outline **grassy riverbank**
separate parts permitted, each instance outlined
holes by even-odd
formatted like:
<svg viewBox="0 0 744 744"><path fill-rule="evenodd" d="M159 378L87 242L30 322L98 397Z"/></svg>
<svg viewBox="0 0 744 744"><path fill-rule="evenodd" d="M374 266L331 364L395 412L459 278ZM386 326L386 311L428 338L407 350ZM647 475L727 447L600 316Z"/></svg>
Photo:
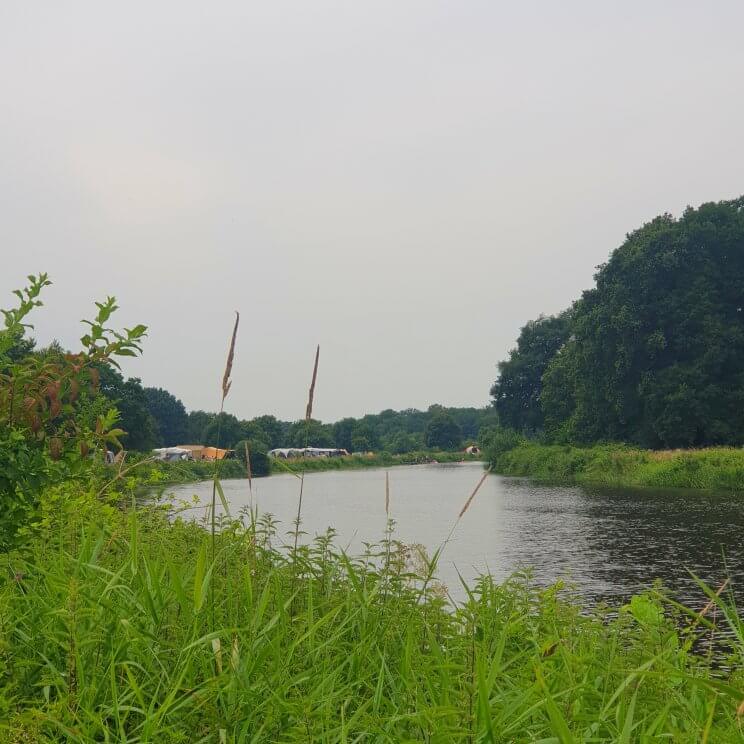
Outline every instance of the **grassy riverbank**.
<svg viewBox="0 0 744 744"><path fill-rule="evenodd" d="M613 618L589 613L554 588L540 591L519 578L498 586L486 578L470 587L470 599L460 607L446 609L443 590L427 578L433 568L417 551L385 538L362 559L349 559L324 539L294 551L278 551L271 524L249 520L231 523L212 535L192 523L169 523L158 509L118 510L87 494L60 487L45 498L43 522L21 552L8 555L0 583L0 742L157 742L161 744L263 742L613 742L622 741L729 742L741 740L742 673L715 675L707 659L694 656L686 628L728 615L737 634L737 664L743 659L742 624L721 599L718 613L690 620L673 617L657 595L641 595Z"/></svg>
<svg viewBox="0 0 744 744"><path fill-rule="evenodd" d="M286 472L288 466L293 472L301 472L304 468L305 472L336 470L342 470L419 464L435 462L443 463L481 460L480 456L464 454L460 452L428 451L420 451L396 455L382 452L371 455L355 455L327 458L297 458L285 460L272 459L272 473Z"/></svg>
<svg viewBox="0 0 744 744"><path fill-rule="evenodd" d="M684 488L733 490L744 489L744 450L731 448L714 448L697 450L649 451L618 445L600 445L584 448L562 445L546 445L524 443L491 459L495 472L515 476L528 476L539 480L573 482L594 485L666 488Z"/></svg>
<svg viewBox="0 0 744 744"><path fill-rule="evenodd" d="M108 466L101 469L100 476L103 481L117 479L122 474L129 477L130 482L147 487L161 485L167 485L193 482L213 479L217 468L220 479L247 478L247 472L243 463L236 459L222 461L218 463L207 461L177 461L173 462L153 461L144 455L135 455L129 457L120 470L120 465Z"/></svg>

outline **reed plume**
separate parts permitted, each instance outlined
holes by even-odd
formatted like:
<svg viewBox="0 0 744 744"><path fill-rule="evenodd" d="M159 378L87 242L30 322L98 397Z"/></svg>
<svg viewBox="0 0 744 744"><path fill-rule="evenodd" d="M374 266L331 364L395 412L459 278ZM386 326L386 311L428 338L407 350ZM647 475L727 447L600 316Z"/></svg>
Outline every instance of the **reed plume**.
<svg viewBox="0 0 744 744"><path fill-rule="evenodd" d="M231 382L230 377L232 370L236 340L239 323L239 312L235 311L236 317L233 330L225 368L222 383L222 399L221 412L223 409L224 401L228 394L231 387Z"/></svg>
<svg viewBox="0 0 744 744"><path fill-rule="evenodd" d="M307 407L306 408L306 424L310 421L312 414L314 395L318 369L320 345L317 345L311 384L309 390Z"/></svg>

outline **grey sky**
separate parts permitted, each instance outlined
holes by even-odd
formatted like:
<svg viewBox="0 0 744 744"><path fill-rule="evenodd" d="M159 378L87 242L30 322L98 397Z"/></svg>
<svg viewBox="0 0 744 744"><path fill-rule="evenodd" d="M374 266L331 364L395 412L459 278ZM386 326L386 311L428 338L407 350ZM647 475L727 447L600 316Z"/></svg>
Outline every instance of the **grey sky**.
<svg viewBox="0 0 744 744"><path fill-rule="evenodd" d="M322 346L315 412L324 421L391 408L486 404L497 361L505 356L525 320L561 310L591 284L593 271L630 230L658 213L744 193L743 5L739 2L497 2L382 0L371 2L93 2L37 3L3 0L0 17L0 307L29 272L48 271L55 283L36 317L37 337L73 346L94 299L113 293L120 301L119 323L150 325L144 358L127 363L125 372L172 391L190 408L215 409L234 308L243 315L228 409L243 418L266 412L292 419L302 417L316 341Z"/></svg>

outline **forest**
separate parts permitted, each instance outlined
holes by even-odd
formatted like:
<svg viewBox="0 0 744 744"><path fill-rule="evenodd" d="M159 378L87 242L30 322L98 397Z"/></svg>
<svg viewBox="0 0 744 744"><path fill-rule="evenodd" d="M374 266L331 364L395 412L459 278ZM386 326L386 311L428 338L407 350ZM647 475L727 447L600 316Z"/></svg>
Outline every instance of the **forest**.
<svg viewBox="0 0 744 744"><path fill-rule="evenodd" d="M683 448L744 444L744 197L689 208L678 218L664 213L631 233L596 272L594 285L562 313L526 322L509 357L498 365L500 372L490 392L502 427L551 443L586 445L602 442L627 443L650 449Z"/></svg>

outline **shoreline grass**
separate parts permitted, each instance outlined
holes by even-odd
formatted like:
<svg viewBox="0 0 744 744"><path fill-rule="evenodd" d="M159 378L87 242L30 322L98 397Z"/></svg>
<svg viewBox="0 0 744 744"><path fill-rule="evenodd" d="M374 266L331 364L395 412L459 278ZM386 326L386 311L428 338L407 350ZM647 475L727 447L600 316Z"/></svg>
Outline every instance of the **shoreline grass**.
<svg viewBox="0 0 744 744"><path fill-rule="evenodd" d="M467 588L467 601L451 608L442 589L431 581L434 563L386 534L362 556L347 556L334 546L331 533L294 550L277 550L274 526L251 515L220 524L212 560L210 532L189 521L170 523L162 509L136 507L123 512L84 495L62 490L46 502L47 518L22 552L6 555L9 569L0 578L0 742L156 742L160 744L264 742L418 741L439 742L610 742L623 741L732 742L742 737L737 707L744 698L742 623L722 597L709 596L735 629L737 656L726 675L693 652L692 626L711 625L710 618L693 613L688 623L654 593L639 595L614 616L584 610L559 587L538 588L519 575L498 586L487 576Z"/></svg>
<svg viewBox="0 0 744 744"><path fill-rule="evenodd" d="M598 445L590 447L578 447L567 445L545 445L533 443L522 443L512 449L490 457L494 471L502 475L531 477L536 480L603 486L659 488L682 488L708 490L744 490L744 450L724 447L695 450L654 451L638 449L622 445Z"/></svg>
<svg viewBox="0 0 744 744"><path fill-rule="evenodd" d="M340 457L291 458L286 460L272 459L272 474L278 474L291 470L298 473L304 466L306 472L337 470L346 470L432 463L449 463L475 461L482 460L480 456L464 454L460 452L419 451L403 454L391 454L382 452L371 455L352 455Z"/></svg>

